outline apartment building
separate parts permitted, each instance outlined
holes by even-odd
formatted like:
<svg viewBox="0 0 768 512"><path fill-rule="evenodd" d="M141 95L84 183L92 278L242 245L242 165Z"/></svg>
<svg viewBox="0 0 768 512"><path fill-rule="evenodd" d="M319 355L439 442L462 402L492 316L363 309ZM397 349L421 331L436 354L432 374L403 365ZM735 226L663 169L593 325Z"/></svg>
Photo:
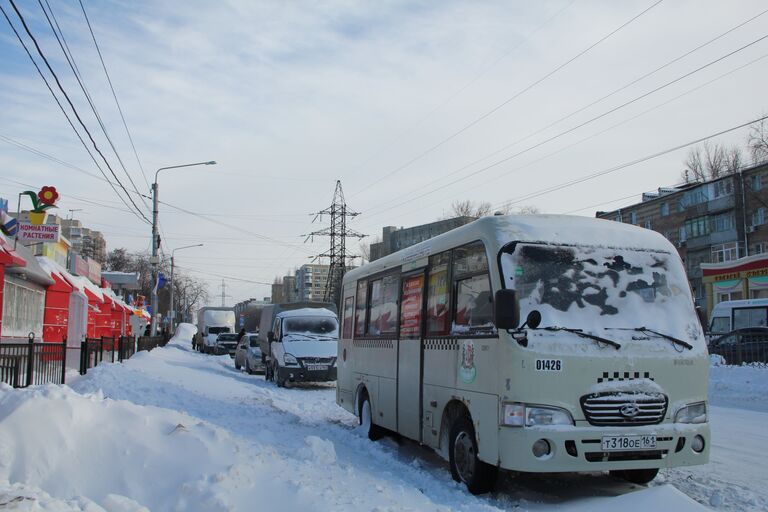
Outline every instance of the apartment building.
<svg viewBox="0 0 768 512"><path fill-rule="evenodd" d="M296 301L321 301L323 300L329 273L329 265L312 264L304 264L296 272L295 280L296 296Z"/></svg>
<svg viewBox="0 0 768 512"><path fill-rule="evenodd" d="M446 219L430 223L407 228L391 226L384 227L382 231L382 241L377 243L370 244L370 262L382 257L431 238L476 220L476 217L464 216L454 218Z"/></svg>
<svg viewBox="0 0 768 512"><path fill-rule="evenodd" d="M750 267L761 266L763 259L768 270L768 254L762 256L768 248L768 226L765 221L768 208L768 163L744 169L738 173L705 182L672 187L660 188L655 192L642 194L641 202L608 212L597 211L596 217L636 225L659 232L674 244L685 264L696 305L708 312L717 302L742 298L768 297L768 289L763 289L758 279L749 275L739 277L739 272L730 271L745 264L745 258L749 258Z"/></svg>

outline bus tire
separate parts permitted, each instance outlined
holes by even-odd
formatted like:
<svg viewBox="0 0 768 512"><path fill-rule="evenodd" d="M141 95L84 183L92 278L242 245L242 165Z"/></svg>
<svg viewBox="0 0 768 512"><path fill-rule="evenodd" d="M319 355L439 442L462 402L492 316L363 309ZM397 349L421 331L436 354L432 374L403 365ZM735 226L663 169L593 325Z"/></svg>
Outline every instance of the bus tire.
<svg viewBox="0 0 768 512"><path fill-rule="evenodd" d="M373 423L373 419L371 403L368 395L366 391L364 391L360 401L358 420L359 424L370 441L376 441L384 437L384 432L383 428Z"/></svg>
<svg viewBox="0 0 768 512"><path fill-rule="evenodd" d="M478 457L478 448L473 425L470 419L464 415L456 418L451 426L449 441L449 462L452 476L455 481L464 483L469 491L474 495L486 493L492 491L495 486L498 468L481 461Z"/></svg>
<svg viewBox="0 0 768 512"><path fill-rule="evenodd" d="M656 468L651 469L618 470L608 472L612 476L617 477L632 483L640 485L644 485L652 481L657 475L660 469Z"/></svg>

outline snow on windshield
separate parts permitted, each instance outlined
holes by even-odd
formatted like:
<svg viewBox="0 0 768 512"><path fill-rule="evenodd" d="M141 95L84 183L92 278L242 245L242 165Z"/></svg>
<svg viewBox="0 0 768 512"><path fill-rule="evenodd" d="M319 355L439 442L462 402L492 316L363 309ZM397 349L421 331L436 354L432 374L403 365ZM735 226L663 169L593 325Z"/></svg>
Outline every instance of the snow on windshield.
<svg viewBox="0 0 768 512"><path fill-rule="evenodd" d="M330 337L338 337L338 323L336 318L327 316L317 317L292 317L284 318L283 327L284 333L289 334L293 333L298 334L327 336Z"/></svg>
<svg viewBox="0 0 768 512"><path fill-rule="evenodd" d="M661 251L579 246L557 246L537 244L518 244L503 252L501 259L505 285L517 291L520 308L520 318L524 320L530 311L537 310L542 314L541 327L556 326L584 329L594 332L599 329L644 327L686 340L697 339L702 335L693 307L693 302L684 270L677 255ZM607 330L606 335L626 337L616 330Z"/></svg>

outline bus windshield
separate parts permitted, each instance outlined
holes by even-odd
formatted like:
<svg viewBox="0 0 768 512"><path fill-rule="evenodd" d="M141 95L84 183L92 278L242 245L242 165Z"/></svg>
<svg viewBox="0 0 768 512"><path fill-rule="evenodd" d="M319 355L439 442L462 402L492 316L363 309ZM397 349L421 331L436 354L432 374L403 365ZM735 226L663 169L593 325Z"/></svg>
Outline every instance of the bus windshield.
<svg viewBox="0 0 768 512"><path fill-rule="evenodd" d="M537 310L542 314L541 327L557 326L589 330L647 328L685 339L697 339L701 330L695 314L687 280L678 257L667 252L590 246L566 246L517 243L503 247L500 261L506 287L515 289L519 300L520 318L524 320L530 311Z"/></svg>

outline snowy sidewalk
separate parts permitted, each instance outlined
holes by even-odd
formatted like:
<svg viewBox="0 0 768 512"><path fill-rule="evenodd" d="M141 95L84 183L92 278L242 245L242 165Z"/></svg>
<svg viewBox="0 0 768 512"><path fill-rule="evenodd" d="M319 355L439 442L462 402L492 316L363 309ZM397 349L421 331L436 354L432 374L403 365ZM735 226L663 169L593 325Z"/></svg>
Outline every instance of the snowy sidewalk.
<svg viewBox="0 0 768 512"><path fill-rule="evenodd" d="M280 390L259 377L237 372L228 356L205 356L192 351L187 340L176 340L164 348L138 354L123 364L102 364L70 387L51 386L22 390L0 387L0 506L12 500L19 510L202 511L272 509L287 510L484 510L641 511L662 507L682 511L703 509L692 498L724 510L765 510L768 500L764 486L768 469L758 455L768 435L762 427L768 419L766 412L713 408L713 462L705 467L662 471L658 484L645 490L601 475L505 479L498 493L476 498L452 481L446 464L414 443L386 439L374 444L355 431L356 419L335 404L335 390L331 384Z"/></svg>

